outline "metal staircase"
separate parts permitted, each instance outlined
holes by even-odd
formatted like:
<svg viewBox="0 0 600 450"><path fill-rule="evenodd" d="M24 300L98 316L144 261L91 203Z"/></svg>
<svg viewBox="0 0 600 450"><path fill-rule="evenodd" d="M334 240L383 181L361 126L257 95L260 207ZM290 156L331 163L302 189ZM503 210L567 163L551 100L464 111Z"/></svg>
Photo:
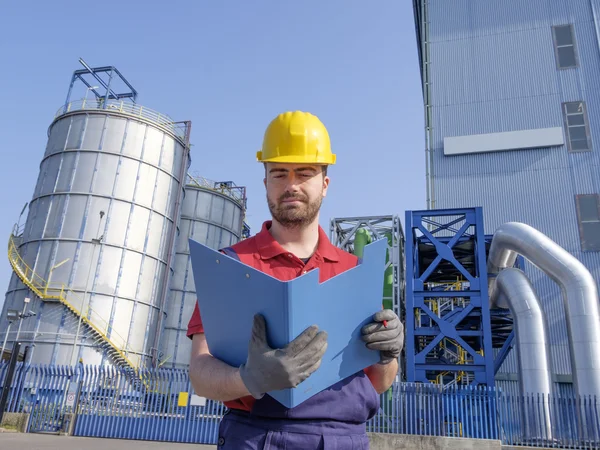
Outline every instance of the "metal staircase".
<svg viewBox="0 0 600 450"><path fill-rule="evenodd" d="M35 273L22 258L18 250L21 240L16 229L10 235L8 249L8 257L12 268L22 282L38 296L42 301L51 302L58 302L65 306L68 311L87 328L88 332L104 351L115 366L125 369L133 370L137 378L146 384L139 374L138 368L127 356L128 350L126 340L109 327L111 326L88 306L85 311L81 311L72 304L80 296L64 285L56 286L49 286L47 281Z"/></svg>

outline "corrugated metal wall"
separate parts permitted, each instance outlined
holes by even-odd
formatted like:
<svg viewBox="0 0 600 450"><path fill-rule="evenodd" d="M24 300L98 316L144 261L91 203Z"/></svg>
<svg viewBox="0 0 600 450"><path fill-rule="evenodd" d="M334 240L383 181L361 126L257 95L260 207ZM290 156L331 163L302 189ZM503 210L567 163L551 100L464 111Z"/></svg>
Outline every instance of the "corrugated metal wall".
<svg viewBox="0 0 600 450"><path fill-rule="evenodd" d="M486 232L491 234L497 226L508 221L523 221L542 231L581 260L590 270L598 282L600 278L600 252L581 252L575 204L575 194L600 193L600 53L598 29L593 19L593 9L600 14L600 0L428 0L432 115L432 134L435 208L483 206ZM590 126L593 152L569 153L566 147L444 157L443 137L564 126L561 102L585 100ZM558 287L540 271L528 264L526 269L542 301L547 318L555 374L571 374L563 303ZM574 69L557 70L551 25L573 24L579 67ZM501 372L513 372L517 369L514 350L502 367ZM503 387L515 381L501 381Z"/></svg>

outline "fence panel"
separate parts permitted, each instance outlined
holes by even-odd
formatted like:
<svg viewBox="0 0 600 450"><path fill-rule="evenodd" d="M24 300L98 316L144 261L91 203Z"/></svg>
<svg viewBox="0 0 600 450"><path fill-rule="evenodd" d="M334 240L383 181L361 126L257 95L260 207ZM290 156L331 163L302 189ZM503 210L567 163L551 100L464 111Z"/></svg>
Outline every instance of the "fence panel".
<svg viewBox="0 0 600 450"><path fill-rule="evenodd" d="M10 390L5 411L19 413L30 413L27 432L54 432L59 430L63 420L64 414L68 409L65 404L69 383L75 375L73 368L57 366L30 366L18 362L11 385L6 387ZM3 389L7 372L7 364L3 362L0 366L0 382Z"/></svg>
<svg viewBox="0 0 600 450"><path fill-rule="evenodd" d="M22 395L25 383L25 379L27 375L29 368L28 366L23 366L23 363L18 362L15 367L15 372L10 386L8 386L9 392L5 412L22 412L23 408L23 402ZM8 369L8 362L4 362L0 364L0 387L4 388L4 384Z"/></svg>
<svg viewBox="0 0 600 450"><path fill-rule="evenodd" d="M204 401L193 394L187 371L172 369L161 369L140 374L146 382L146 389L139 389L139 384L131 381L137 378L132 373L115 369L102 369L86 367L83 373L74 434L78 436L103 437L193 443L216 444L218 439L218 427L225 408L221 403L208 400Z"/></svg>
<svg viewBox="0 0 600 450"><path fill-rule="evenodd" d="M499 393L497 397L499 417L499 430L501 439L504 444L521 446L538 447L585 449L600 449L600 435L599 410L598 399L590 397L579 397L574 395L564 396L547 396L536 394L522 396L508 395Z"/></svg>
<svg viewBox="0 0 600 450"><path fill-rule="evenodd" d="M368 422L367 427L369 432L374 432L456 437L469 437L487 439L498 439L497 426L496 390L483 387L453 387L444 389L440 386L415 383L400 383L392 386L391 390L381 395L381 407L377 415Z"/></svg>
<svg viewBox="0 0 600 450"><path fill-rule="evenodd" d="M65 413L69 411L66 405L66 401L69 390L69 385L72 380L74 381L75 373L72 367L53 367L43 366L37 367L29 368L28 386L27 390L23 389L22 392L27 409L30 411L29 432L56 432L60 430L62 426Z"/></svg>
<svg viewBox="0 0 600 450"><path fill-rule="evenodd" d="M24 366L18 363L8 394L7 412L30 412L29 431L57 431L62 427L67 413L75 412L74 435L81 436L213 444L217 442L219 424L225 410L223 404L195 396L186 370L168 369L150 370L140 374L145 383L140 383L140 377L132 372L116 368L78 365L74 368L57 366ZM564 392L551 396L530 395L526 396L511 395L485 387L445 387L415 383L397 383L381 396L381 408L367 424L367 430L373 432L487 439L500 439L504 444L540 447L584 449L600 449L600 420L598 398L578 397L574 393ZM0 363L0 386L4 384L8 363Z"/></svg>

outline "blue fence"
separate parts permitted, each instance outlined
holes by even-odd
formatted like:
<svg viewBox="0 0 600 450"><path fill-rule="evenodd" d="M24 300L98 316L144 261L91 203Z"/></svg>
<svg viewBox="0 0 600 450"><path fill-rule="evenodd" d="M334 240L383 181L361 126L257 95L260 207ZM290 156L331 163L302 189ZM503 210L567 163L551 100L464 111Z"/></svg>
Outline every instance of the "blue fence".
<svg viewBox="0 0 600 450"><path fill-rule="evenodd" d="M142 374L144 385L130 372L112 368L79 365L75 368L52 366L24 366L19 363L9 390L7 412L29 412L28 432L71 430L73 435L193 443L216 444L218 437L218 425L225 410L222 404L194 396L186 370L160 369ZM564 395L553 397L532 396L524 397L510 395L488 388L441 388L434 385L398 383L381 396L381 408L368 424L368 431L375 432L488 439L500 439L504 444L569 448L600 449L600 423L599 404L595 399ZM4 363L0 368L0 386L4 383L7 367Z"/></svg>

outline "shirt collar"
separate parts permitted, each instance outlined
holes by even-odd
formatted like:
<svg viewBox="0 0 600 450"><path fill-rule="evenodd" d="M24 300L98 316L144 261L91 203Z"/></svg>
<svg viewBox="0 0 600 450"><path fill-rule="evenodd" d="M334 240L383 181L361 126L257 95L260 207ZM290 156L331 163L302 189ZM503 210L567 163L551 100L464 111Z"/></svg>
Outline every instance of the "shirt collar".
<svg viewBox="0 0 600 450"><path fill-rule="evenodd" d="M272 221L265 221L262 226L261 231L255 236L259 252L261 259L269 259L284 254L288 253L273 237L269 231ZM318 255L324 259L335 262L339 261L339 257L337 253L337 249L330 241L324 230L319 225L319 240L317 248L314 255Z"/></svg>

